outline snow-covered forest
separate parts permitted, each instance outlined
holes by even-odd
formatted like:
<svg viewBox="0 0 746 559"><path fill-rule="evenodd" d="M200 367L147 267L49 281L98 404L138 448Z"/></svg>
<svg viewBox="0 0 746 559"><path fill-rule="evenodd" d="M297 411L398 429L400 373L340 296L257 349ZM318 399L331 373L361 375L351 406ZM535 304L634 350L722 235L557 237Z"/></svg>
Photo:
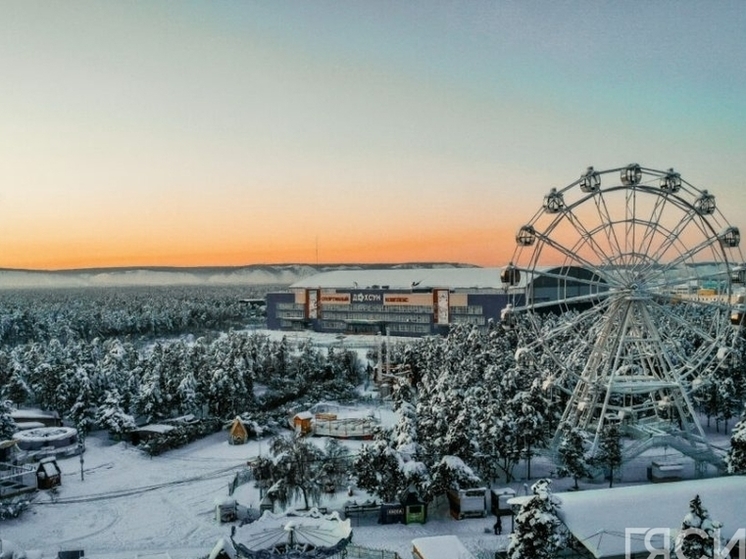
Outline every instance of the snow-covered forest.
<svg viewBox="0 0 746 559"><path fill-rule="evenodd" d="M291 351L286 340L274 341L252 332L251 327L262 326L263 319L255 308L239 302L248 295L245 289L220 287L101 289L4 292L0 298L0 397L18 406L31 405L54 411L83 431L101 427L117 435L133 427L135 421L146 422L189 414L224 420L243 414L261 414L302 398L351 398L360 373L354 353L318 350L310 345Z"/></svg>
<svg viewBox="0 0 746 559"><path fill-rule="evenodd" d="M116 437L138 424L191 414L210 421L208 429L215 429L238 415L261 422L284 415L294 405L322 400L354 401L357 388L370 372L370 365L340 344L319 348L308 342L293 347L285 337L274 341L250 328L263 324L255 309L239 302L251 294L240 288L182 288L102 289L5 292L0 295L0 399L21 407L31 405L54 411L81 430L106 429ZM354 470L360 486L385 499L413 486L429 498L447 489L500 479L511 481L516 465L523 460L530 476L532 457L548 445L556 431L567 394L562 390L556 361L541 351L526 355L518 330L494 324L487 331L468 326L454 326L446 338L427 338L390 345L388 360L409 372L408 381L397 385L391 401L399 420L392 430L383 430L354 457ZM693 394L702 412L726 430L740 417L746 391L741 342L737 356L698 380ZM592 457L584 456L586 445L579 433L568 431L560 446L558 472L580 478L592 471ZM589 345L572 345L572 331L551 340L569 369L582 367ZM546 327L556 330L561 317L546 317Z"/></svg>

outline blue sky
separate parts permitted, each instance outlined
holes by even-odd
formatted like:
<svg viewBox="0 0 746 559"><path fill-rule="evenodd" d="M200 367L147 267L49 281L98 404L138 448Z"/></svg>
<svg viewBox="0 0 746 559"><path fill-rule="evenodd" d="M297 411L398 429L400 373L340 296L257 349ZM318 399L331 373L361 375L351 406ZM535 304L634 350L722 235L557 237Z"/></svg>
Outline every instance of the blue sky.
<svg viewBox="0 0 746 559"><path fill-rule="evenodd" d="M728 221L739 226L746 200L746 4L740 2L67 2L0 2L0 151L0 267L43 268L132 265L236 265L263 262L382 262L443 260L502 266L513 251L513 232L534 214L549 188L570 184L590 165L602 170L636 162L655 169L674 167L693 185L713 191Z"/></svg>

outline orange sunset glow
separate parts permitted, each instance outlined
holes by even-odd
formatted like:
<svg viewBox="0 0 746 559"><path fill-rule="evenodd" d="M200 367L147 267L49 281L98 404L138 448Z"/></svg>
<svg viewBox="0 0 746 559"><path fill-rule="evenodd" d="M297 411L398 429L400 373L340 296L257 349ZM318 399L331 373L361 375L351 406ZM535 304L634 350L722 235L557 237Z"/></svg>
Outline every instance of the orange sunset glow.
<svg viewBox="0 0 746 559"><path fill-rule="evenodd" d="M746 138L741 127L746 117L746 67L742 9L725 15L690 7L673 17L662 5L638 6L635 28L619 5L596 6L590 15L582 3L565 9L484 3L462 7L457 18L448 10L417 2L382 10L373 3L347 6L341 11L311 4L216 4L99 3L94 11L76 5L17 3L5 7L0 23L3 48L0 129L0 268L51 269L148 266L240 266L258 263L451 262L500 267L511 259L516 231L539 210L546 192L573 183L589 165L608 170L634 162L656 169L674 167L694 185L714 191L724 215L737 226L746 206ZM687 44L670 44L655 25L638 22L672 21ZM579 35L578 20L593 22ZM619 42L634 33L635 42Z"/></svg>

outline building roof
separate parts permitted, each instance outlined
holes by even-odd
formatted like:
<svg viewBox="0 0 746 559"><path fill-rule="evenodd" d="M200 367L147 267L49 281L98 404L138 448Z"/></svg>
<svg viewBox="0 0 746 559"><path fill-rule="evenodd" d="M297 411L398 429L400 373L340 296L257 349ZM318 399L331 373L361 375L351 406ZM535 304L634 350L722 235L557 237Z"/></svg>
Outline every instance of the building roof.
<svg viewBox="0 0 746 559"><path fill-rule="evenodd" d="M558 515L576 539L597 558L612 557L624 557L628 544L630 554L648 553L645 544L647 535L648 543L655 548L662 548L663 533L659 531L654 538L644 530L669 528L672 542L689 508L689 503L696 495L700 496L703 505L709 512L712 519L722 523L721 535L728 543L738 530L746 527L746 499L740 498L746 491L746 475L715 478L673 482L662 484L648 484L616 488L554 493L560 502ZM517 503L531 497L516 497L508 502ZM626 537L625 529L637 529L637 532Z"/></svg>
<svg viewBox="0 0 746 559"><path fill-rule="evenodd" d="M456 535L442 535L440 536L423 537L412 539L412 546L419 552L420 556L430 559L470 559L474 557L466 548Z"/></svg>
<svg viewBox="0 0 746 559"><path fill-rule="evenodd" d="M506 268L490 267L473 267L469 268L426 268L339 270L319 273L302 279L291 285L289 289L338 289L429 290L440 288L459 290L505 290L509 287L501 282L501 272ZM511 290L524 290L535 274L552 273L561 268L554 266L537 266L534 272L521 272L515 285L509 286ZM568 267L562 267L560 274L569 278L585 269L571 265L572 273L568 273ZM551 278L556 276L546 276Z"/></svg>
<svg viewBox="0 0 746 559"><path fill-rule="evenodd" d="M427 268L340 270L320 273L303 279L291 285L291 289L335 288L340 289L428 289L436 288L475 289L503 289L500 277L501 268L475 268Z"/></svg>

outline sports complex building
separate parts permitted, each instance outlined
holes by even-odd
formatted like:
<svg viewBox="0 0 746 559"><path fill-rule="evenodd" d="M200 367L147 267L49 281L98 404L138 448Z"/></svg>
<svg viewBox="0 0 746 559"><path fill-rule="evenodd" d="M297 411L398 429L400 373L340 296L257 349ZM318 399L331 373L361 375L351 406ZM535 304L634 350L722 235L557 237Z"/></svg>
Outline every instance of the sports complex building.
<svg viewBox="0 0 746 559"><path fill-rule="evenodd" d="M537 278L535 286L528 283L525 277L510 288L501 281L501 268L475 268L421 268L342 270L319 273L292 284L287 291L267 294L267 328L275 330L311 330L327 333L362 334L385 334L414 337L439 334L445 335L451 326L457 324L470 324L486 329L490 321L499 322L501 312L510 303L520 303L522 295L530 284L533 301L557 298L558 287L555 280L548 283L546 277ZM587 274L586 270L577 267L577 274ZM564 282L562 290L565 295L569 286ZM587 289L586 284L579 284L576 289Z"/></svg>

